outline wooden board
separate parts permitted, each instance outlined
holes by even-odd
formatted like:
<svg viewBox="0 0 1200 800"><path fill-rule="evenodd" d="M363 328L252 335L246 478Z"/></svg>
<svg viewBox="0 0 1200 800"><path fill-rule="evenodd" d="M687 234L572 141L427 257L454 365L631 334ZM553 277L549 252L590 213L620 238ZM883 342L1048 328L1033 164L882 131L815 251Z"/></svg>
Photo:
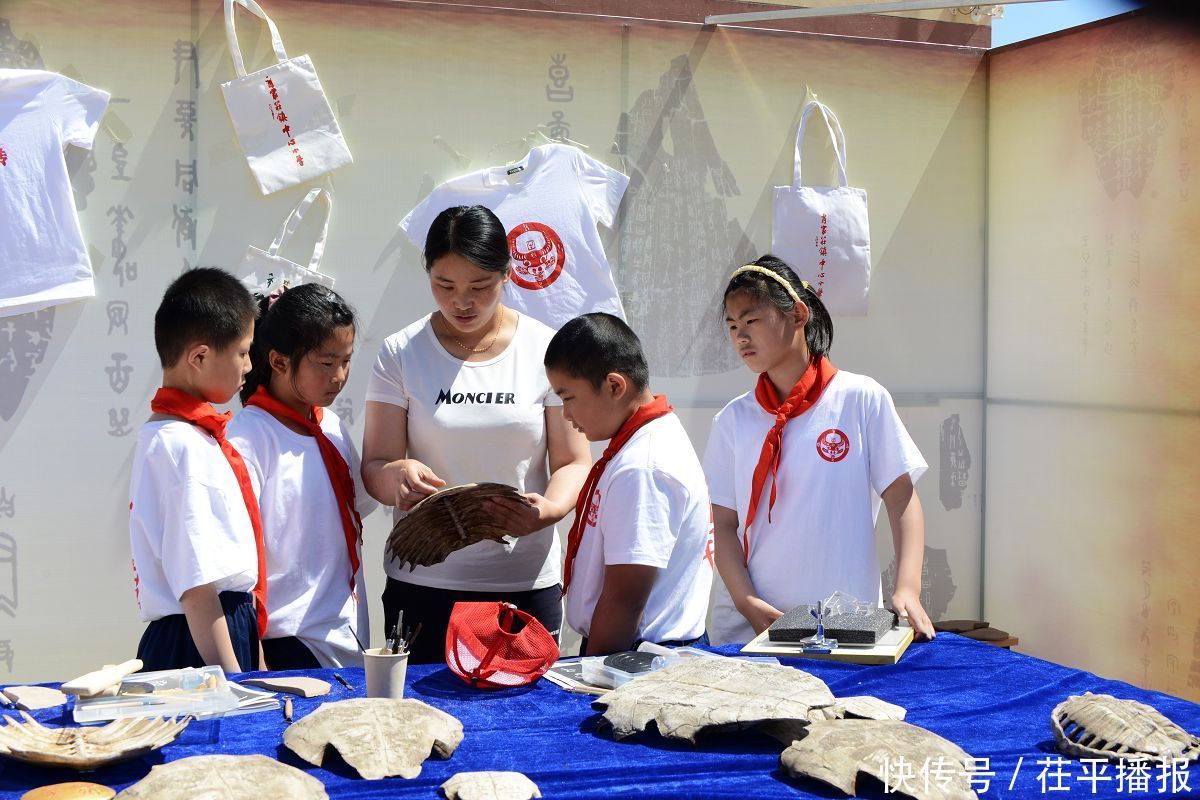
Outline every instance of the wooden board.
<svg viewBox="0 0 1200 800"><path fill-rule="evenodd" d="M769 641L768 634L765 630L742 648L741 652L747 654L805 658L871 665L892 664L897 663L913 639L915 633L911 627L894 628L883 636L876 645L870 647L856 646L835 648L831 653L805 653L796 643L778 643Z"/></svg>

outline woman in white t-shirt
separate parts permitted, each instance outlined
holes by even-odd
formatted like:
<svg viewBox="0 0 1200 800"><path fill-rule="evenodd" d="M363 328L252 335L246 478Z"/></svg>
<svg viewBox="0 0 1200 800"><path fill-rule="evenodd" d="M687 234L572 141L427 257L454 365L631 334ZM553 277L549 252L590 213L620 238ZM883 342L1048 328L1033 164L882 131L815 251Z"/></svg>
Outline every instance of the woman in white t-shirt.
<svg viewBox="0 0 1200 800"><path fill-rule="evenodd" d="M260 300L261 314L255 330L251 370L240 393L244 407L229 425L229 440L244 458L260 503L267 571L267 630L262 642L267 668L274 670L327 668L363 664L357 641L370 641L361 554L361 518L377 506L357 482L359 459L346 426L329 407L348 381L356 329L354 312L334 290L317 284L305 284Z"/></svg>
<svg viewBox="0 0 1200 800"><path fill-rule="evenodd" d="M553 332L549 327L502 304L502 294L509 277L509 245L505 229L494 213L482 206L457 206L442 211L430 225L423 254L437 310L387 338L381 347L368 387L363 452L363 481L371 495L401 514L442 486L488 481L512 485L524 494L530 504L502 503L493 509L512 536L502 543L483 541L453 553L442 563L410 570L390 559L385 564L389 582L383 596L385 630L390 632L403 610L405 628L423 627L409 658L414 664L442 661L446 628L455 601L504 600L532 614L556 637L561 624L560 548L555 524L572 510L591 462L587 440L564 421L560 402L548 383L541 361Z"/></svg>
<svg viewBox="0 0 1200 800"><path fill-rule="evenodd" d="M895 612L907 616L919 635L933 638L932 625L919 600L924 544L923 512L913 485L928 467L900 420L888 392L871 378L838 370L827 358L833 335L831 318L816 292L779 259L768 255L733 272L722 301L732 344L746 365L760 376L756 388L732 401L715 416L703 464L713 506L717 566L721 578L708 631L713 644L748 641L793 607L822 600L839 590L881 606L880 570L875 547L875 521L881 504L887 507L897 558L897 584L891 599Z"/></svg>

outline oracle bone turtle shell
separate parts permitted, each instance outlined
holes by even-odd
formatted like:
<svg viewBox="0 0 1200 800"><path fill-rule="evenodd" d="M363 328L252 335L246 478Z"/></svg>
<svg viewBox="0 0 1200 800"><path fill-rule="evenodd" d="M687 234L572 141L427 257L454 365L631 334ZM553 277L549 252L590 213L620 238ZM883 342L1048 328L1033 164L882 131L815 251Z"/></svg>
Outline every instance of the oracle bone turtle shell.
<svg viewBox="0 0 1200 800"><path fill-rule="evenodd" d="M454 716L414 699L355 698L326 704L286 729L283 736L283 743L301 758L315 766L322 766L328 745L332 745L346 762L365 779L376 780L397 775L410 780L420 775L423 762L432 755L445 759L450 757L463 739L463 725Z"/></svg>
<svg viewBox="0 0 1200 800"><path fill-rule="evenodd" d="M100 727L75 727L49 728L40 724L23 710L24 723L5 716L6 725L0 727L0 754L11 759L44 766L66 767L78 770L92 770L101 766L144 755L174 741L187 726L190 718L180 720L155 718L122 719Z"/></svg>
<svg viewBox="0 0 1200 800"><path fill-rule="evenodd" d="M513 487L497 483L477 483L447 488L425 497L395 524L385 544L385 552L401 565L408 564L411 571L416 566L430 566L443 562L451 553L483 540L503 542L508 532L504 526L497 523L495 514L488 509L487 500L501 498L528 505L528 500Z"/></svg>
<svg viewBox="0 0 1200 800"><path fill-rule="evenodd" d="M508 771L478 771L457 773L440 786L448 800L532 800L542 797L539 788L524 773Z"/></svg>
<svg viewBox="0 0 1200 800"><path fill-rule="evenodd" d="M117 795L117 800L195 800L199 798L220 798L224 800L273 800L278 797L293 800L328 800L328 796L320 780L296 768L263 755L222 755L193 756L153 766L148 775Z"/></svg>
<svg viewBox="0 0 1200 800"><path fill-rule="evenodd" d="M603 712L603 722L611 726L614 739L625 738L654 725L662 736L695 742L697 735L707 729L737 730L772 721L807 721L813 709L835 706L836 700L826 684L817 677L793 667L722 658L688 658L632 680L596 699L592 707Z"/></svg>
<svg viewBox="0 0 1200 800"><path fill-rule="evenodd" d="M1079 696L1072 696L1054 708L1051 714L1053 732L1060 752L1073 757L1129 760L1146 758L1157 760L1179 759L1196 760L1200 757L1200 739L1188 733L1149 705L1104 694L1085 693Z"/></svg>
<svg viewBox="0 0 1200 800"><path fill-rule="evenodd" d="M885 785L884 794L897 793L921 800L977 800L978 796L971 787L971 779L976 761L954 743L926 730L902 721L892 720L843 719L814 721L804 729L802 738L793 741L780 757L780 766L792 778L812 778L836 787L851 796L855 796L859 774L872 775ZM898 765L930 765L930 775L938 774L937 780L905 779Z"/></svg>

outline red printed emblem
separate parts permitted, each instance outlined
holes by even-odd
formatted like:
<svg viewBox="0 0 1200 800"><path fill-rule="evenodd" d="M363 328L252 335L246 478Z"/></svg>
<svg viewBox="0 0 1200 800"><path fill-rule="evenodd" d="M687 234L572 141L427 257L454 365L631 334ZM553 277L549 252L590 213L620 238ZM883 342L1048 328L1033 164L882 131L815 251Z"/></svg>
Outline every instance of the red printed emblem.
<svg viewBox="0 0 1200 800"><path fill-rule="evenodd" d="M0 166L6 166L8 157L6 151L0 146Z"/></svg>
<svg viewBox="0 0 1200 800"><path fill-rule="evenodd" d="M592 527L596 527L598 522L598 513L601 494L597 489L594 493L587 512L586 520L586 524Z"/></svg>
<svg viewBox="0 0 1200 800"><path fill-rule="evenodd" d="M819 435L816 442L816 447L820 456L827 461L832 463L840 461L849 453L850 445L849 440L845 433L837 429L828 429Z"/></svg>
<svg viewBox="0 0 1200 800"><path fill-rule="evenodd" d="M133 576L135 593L135 597L139 609L141 609L140 596L140 579L135 561L131 558L131 563L133 570Z"/></svg>
<svg viewBox="0 0 1200 800"><path fill-rule="evenodd" d="M524 289L535 290L547 288L560 276L565 262L565 252L561 238L551 227L537 222L524 222L515 227L507 234L513 263L512 281Z"/></svg>
<svg viewBox="0 0 1200 800"><path fill-rule="evenodd" d="M715 546L712 508L710 504L709 509L709 516L710 528L709 528L703 560L707 561L710 567L715 569Z"/></svg>

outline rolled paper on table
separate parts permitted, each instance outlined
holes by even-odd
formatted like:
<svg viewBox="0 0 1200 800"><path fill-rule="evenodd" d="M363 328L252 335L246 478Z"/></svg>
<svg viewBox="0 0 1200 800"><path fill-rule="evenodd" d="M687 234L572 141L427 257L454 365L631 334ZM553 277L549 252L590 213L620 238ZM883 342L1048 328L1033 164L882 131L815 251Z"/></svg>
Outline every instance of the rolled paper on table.
<svg viewBox="0 0 1200 800"><path fill-rule="evenodd" d="M65 693L83 697L93 696L119 684L126 677L141 670L143 666L143 661L136 659L132 659L118 665L105 667L89 673L62 684L61 690Z"/></svg>

